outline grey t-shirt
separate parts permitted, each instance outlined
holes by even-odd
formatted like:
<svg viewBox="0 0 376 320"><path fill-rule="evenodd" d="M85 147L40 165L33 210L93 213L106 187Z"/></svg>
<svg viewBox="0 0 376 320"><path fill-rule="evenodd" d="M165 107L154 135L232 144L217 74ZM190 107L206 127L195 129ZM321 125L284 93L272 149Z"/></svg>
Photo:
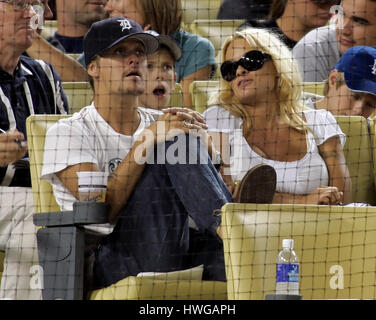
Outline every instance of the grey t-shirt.
<svg viewBox="0 0 376 320"><path fill-rule="evenodd" d="M330 71L337 63L340 57L337 41L335 25L328 25L326 26L320 27L313 30L306 34L296 45L293 49L293 57L297 60L302 77L304 82L321 82L328 78Z"/></svg>

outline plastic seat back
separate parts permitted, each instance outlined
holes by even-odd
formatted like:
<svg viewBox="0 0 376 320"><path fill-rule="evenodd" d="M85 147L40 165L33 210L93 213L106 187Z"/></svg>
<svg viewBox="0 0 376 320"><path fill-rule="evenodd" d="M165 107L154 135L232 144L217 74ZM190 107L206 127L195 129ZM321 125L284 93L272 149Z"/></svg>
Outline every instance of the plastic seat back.
<svg viewBox="0 0 376 320"><path fill-rule="evenodd" d="M55 123L60 119L69 117L69 115L32 115L27 118L26 125L28 140L28 145L30 161L30 167L35 214L36 213L60 211L60 209L56 202L51 184L41 178L41 174L43 161L44 148L46 131Z"/></svg>
<svg viewBox="0 0 376 320"><path fill-rule="evenodd" d="M300 293L304 299L375 299L376 265L375 261L376 243L376 209L372 207L312 206L300 205L271 205L241 204L226 204L222 209L222 227L229 300L234 299L265 299L266 294L275 294L276 276L276 262L277 256L282 247L282 239L294 239L294 249L298 256L300 263Z"/></svg>
<svg viewBox="0 0 376 320"><path fill-rule="evenodd" d="M63 82L62 84L63 88L68 100L70 111L72 114L79 111L84 107L91 104L93 97L93 92L89 83L87 82Z"/></svg>
<svg viewBox="0 0 376 320"><path fill-rule="evenodd" d="M341 129L346 135L346 142L344 148L344 152L348 169L349 169L352 186L352 202L365 202L374 205L376 204L375 182L374 175L374 167L371 140L366 119L364 117L356 116L335 116L336 119Z"/></svg>
<svg viewBox="0 0 376 320"><path fill-rule="evenodd" d="M194 110L202 113L209 107L208 102L210 96L218 92L220 82L216 80L209 80L207 81L193 81L190 86L190 90L191 104Z"/></svg>

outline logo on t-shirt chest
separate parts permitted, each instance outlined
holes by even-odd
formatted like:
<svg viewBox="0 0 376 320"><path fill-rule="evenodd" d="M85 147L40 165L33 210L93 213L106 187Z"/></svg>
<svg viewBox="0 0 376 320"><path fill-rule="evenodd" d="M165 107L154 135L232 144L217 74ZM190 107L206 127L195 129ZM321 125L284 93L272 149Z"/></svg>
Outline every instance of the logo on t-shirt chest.
<svg viewBox="0 0 376 320"><path fill-rule="evenodd" d="M119 166L122 161L123 160L119 158L115 158L111 160L110 160L108 164L108 172L111 173L115 171L118 166Z"/></svg>

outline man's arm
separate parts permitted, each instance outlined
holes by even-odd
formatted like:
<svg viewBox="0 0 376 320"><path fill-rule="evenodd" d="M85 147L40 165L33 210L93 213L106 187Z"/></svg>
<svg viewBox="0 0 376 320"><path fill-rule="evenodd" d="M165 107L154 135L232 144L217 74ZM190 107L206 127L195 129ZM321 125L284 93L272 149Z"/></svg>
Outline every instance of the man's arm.
<svg viewBox="0 0 376 320"><path fill-rule="evenodd" d="M110 205L109 220L111 223L115 223L117 215L128 200L136 184L144 169L145 164L140 164L136 162L135 151L141 142L137 141L134 145L131 150L115 171L109 176L106 195L106 202ZM79 199L78 192L78 183L77 172L84 171L100 171L97 165L92 163L83 163L71 166L55 174L57 176L68 190L73 194L76 199Z"/></svg>
<svg viewBox="0 0 376 320"><path fill-rule="evenodd" d="M159 143L163 143L175 136L182 133L189 134L190 129L200 130L201 129L206 129L206 125L197 120L188 127L184 124L183 120L191 120L193 116L184 111L178 112L174 109L169 110L164 110L165 114L159 117L157 121L147 128L148 132L139 136L152 137L143 141L137 140L127 155L110 177L107 185L106 200L110 207L109 220L112 224L115 222L118 215L127 202L145 167L145 157L150 149ZM83 163L70 166L56 173L56 175L70 192L78 199L78 183L77 172L82 171L99 171L98 165L91 163ZM165 132L159 129L160 126L165 127Z"/></svg>
<svg viewBox="0 0 376 320"><path fill-rule="evenodd" d="M48 61L52 64L59 74L63 82L78 82L87 81L87 73L83 66L73 58L59 50L53 46L40 35L36 35L33 42L32 46L27 50L27 54L33 58Z"/></svg>

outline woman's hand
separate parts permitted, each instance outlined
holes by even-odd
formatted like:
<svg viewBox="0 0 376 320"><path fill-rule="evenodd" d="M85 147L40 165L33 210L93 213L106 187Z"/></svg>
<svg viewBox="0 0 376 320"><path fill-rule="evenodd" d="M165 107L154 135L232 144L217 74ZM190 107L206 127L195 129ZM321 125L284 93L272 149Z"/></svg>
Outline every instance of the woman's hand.
<svg viewBox="0 0 376 320"><path fill-rule="evenodd" d="M343 203L343 192L339 191L337 187L329 186L320 186L307 196L304 203L307 204L331 205L339 205Z"/></svg>

